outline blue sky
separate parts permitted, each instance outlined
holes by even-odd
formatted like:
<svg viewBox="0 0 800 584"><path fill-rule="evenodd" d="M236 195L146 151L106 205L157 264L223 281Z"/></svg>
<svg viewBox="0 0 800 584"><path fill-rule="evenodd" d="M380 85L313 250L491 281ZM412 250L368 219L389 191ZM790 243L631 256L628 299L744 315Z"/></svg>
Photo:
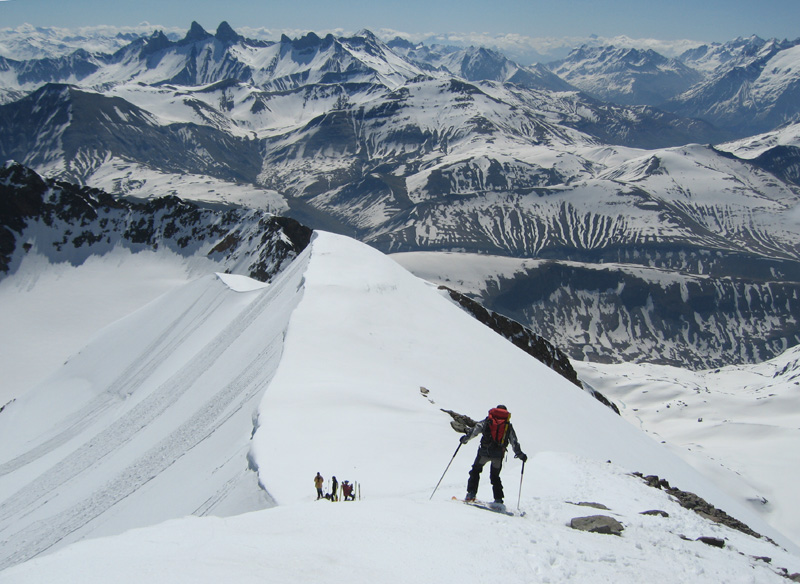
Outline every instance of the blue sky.
<svg viewBox="0 0 800 584"><path fill-rule="evenodd" d="M134 25L144 22L170 27L188 27L193 19L212 32L223 19L233 26L275 29L328 30L390 29L411 33L482 32L492 34L514 33L533 37L569 37L596 34L603 37L626 35L633 38L684 39L703 41L724 41L753 34L763 37L800 38L800 0L675 0L671 1L633 0L488 0L404 0L400 2L380 0L353 0L346 2L331 0L230 0L221 2L206 0L136 0L119 2L105 0L0 0L0 27L15 27L26 22L35 26Z"/></svg>

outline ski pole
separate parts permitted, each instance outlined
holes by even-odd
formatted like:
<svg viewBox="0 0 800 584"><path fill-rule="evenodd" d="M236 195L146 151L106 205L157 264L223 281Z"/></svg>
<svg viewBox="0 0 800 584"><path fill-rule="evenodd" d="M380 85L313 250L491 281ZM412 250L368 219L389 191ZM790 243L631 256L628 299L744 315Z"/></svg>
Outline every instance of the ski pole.
<svg viewBox="0 0 800 584"><path fill-rule="evenodd" d="M454 453L443 474L430 497L429 500L432 499L433 496L440 485L446 473L453 461L462 444L459 441L459 444Z"/></svg>
<svg viewBox="0 0 800 584"><path fill-rule="evenodd" d="M520 481L518 499L517 510L519 511L520 509L521 491L525 465L525 461L523 461L522 464L521 474Z"/></svg>

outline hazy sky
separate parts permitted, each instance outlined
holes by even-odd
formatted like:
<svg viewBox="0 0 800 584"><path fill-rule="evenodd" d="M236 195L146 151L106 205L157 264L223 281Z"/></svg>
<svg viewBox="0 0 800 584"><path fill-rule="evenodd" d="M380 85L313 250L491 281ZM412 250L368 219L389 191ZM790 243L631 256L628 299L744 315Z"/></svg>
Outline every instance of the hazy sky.
<svg viewBox="0 0 800 584"><path fill-rule="evenodd" d="M348 2L333 0L122 0L0 0L0 27L15 27L27 23L37 26L77 27L83 25L134 25L144 22L169 27L188 27L193 19L212 32L223 19L233 26L276 29L322 30L338 29L353 32L366 27L373 30L388 29L411 33L483 32L491 34L513 33L534 37L569 37L596 34L603 37L626 35L633 38L684 39L703 41L725 41L754 34L766 38L774 37L794 39L800 36L800 0L510 0L352 0Z"/></svg>

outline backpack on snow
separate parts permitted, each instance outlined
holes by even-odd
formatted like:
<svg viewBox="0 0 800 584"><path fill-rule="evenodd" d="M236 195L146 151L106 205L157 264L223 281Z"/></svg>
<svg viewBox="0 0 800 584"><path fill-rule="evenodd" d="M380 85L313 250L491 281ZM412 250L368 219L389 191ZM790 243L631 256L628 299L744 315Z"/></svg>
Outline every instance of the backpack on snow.
<svg viewBox="0 0 800 584"><path fill-rule="evenodd" d="M510 414L507 410L498 408L492 408L489 412L485 431L492 440L494 442L504 448L507 446L508 438L508 431Z"/></svg>

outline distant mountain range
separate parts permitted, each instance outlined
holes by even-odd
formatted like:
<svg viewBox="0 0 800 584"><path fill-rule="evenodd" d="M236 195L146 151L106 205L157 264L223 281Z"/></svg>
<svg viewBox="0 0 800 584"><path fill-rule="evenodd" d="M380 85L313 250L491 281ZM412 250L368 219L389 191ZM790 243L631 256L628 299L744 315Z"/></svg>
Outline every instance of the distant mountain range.
<svg viewBox="0 0 800 584"><path fill-rule="evenodd" d="M414 42L396 36L385 44L395 54L429 73L441 70L469 81L495 81L563 92L577 89L600 100L625 105L656 106L682 116L701 119L739 136L768 131L783 123L798 119L798 82L796 41L764 40L755 36L722 43L695 45L672 57L665 57L642 41L638 49L630 39L616 39L621 45L605 44L598 38L573 50L563 59L546 64L521 65L507 58L501 51L480 46L460 46ZM149 27L134 27L112 34L89 30L66 38L60 30L36 29L5 29L0 36L0 74L4 82L0 102L15 100L32 88L46 82L80 82L88 86L104 82L93 76L99 69L131 59L131 54L142 49L152 54L172 43L183 46L213 38L222 44L266 48L290 40L285 34L279 42L263 38L247 39L223 22L213 36L195 23L182 39L173 29L168 35L159 30L146 36ZM244 53L227 51L224 60L217 49L215 64L206 69L201 62L167 80L183 85L211 82L212 77L249 81L251 72L263 70L266 60L247 63ZM140 74L129 69L111 75L113 84ZM378 37L363 30L352 37L336 37L339 43L345 38ZM302 38L312 45L317 35L311 33ZM264 86L257 74L254 83Z"/></svg>
<svg viewBox="0 0 800 584"><path fill-rule="evenodd" d="M98 188L118 197L154 198L174 194L206 203L242 204L288 215L310 226L352 235L384 251L456 251L553 261L461 291L516 319L578 358L646 360L701 367L764 359L800 342L797 301L800 278L800 229L795 215L800 205L800 144L796 137L797 44L752 38L696 49L672 60L652 52L608 47L578 49L551 69L520 66L495 50L422 45L396 39L386 43L367 30L348 37L314 34L271 41L248 39L223 22L212 35L195 23L181 39L157 32L107 53L77 52L55 58L0 62L6 95L0 109L0 154L52 179ZM680 113L724 87L751 100L730 98L743 109L704 115ZM752 137L746 128L762 128L772 133ZM637 101L662 102L663 109Z"/></svg>
<svg viewBox="0 0 800 584"><path fill-rule="evenodd" d="M701 119L741 136L769 131L783 124L799 121L800 95L800 39L793 41L764 40L756 37L741 38L725 44L705 45L688 51L676 58L668 59L651 50L624 49L615 47L582 47L573 51L566 59L551 65L553 72L576 87L600 99L626 104L644 104L659 107L685 117Z"/></svg>

